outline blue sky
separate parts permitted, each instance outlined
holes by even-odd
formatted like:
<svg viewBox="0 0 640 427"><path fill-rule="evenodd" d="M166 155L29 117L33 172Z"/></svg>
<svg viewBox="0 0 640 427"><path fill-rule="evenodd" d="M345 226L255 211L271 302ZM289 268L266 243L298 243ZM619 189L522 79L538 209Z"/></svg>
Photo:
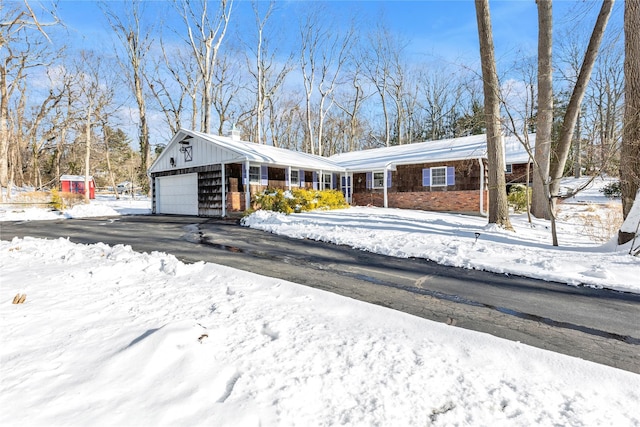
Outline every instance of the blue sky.
<svg viewBox="0 0 640 427"><path fill-rule="evenodd" d="M378 0L354 0L350 1L328 0L325 5L338 16L346 19L355 16L365 28L374 25L381 18L391 30L411 41L409 53L418 56L430 56L468 60L477 57L478 46L474 4L472 0L416 0L408 1ZM536 5L534 0L490 1L496 50L498 59L518 50L534 54L536 49L537 27ZM96 0L60 0L58 10L61 19L66 23L76 45L86 47L96 44L103 47L105 33L108 27ZM586 13L595 16L599 7L599 1L582 1L556 0L554 4L555 31L571 25L569 17ZM295 33L297 26L297 14L315 1L301 0L278 0L279 11L273 16L281 21L282 25ZM168 1L158 0L146 0L149 19L161 26L170 26L175 15ZM254 25L250 0L236 0L232 19L236 26ZM116 0L106 0L109 7L117 9L122 2ZM621 20L621 1L612 20ZM266 6L267 1L261 0L261 4Z"/></svg>
<svg viewBox="0 0 640 427"><path fill-rule="evenodd" d="M479 73L479 52L474 2L470 0L430 1L353 0L349 1L331 0L324 2L327 12L338 25L347 25L351 18L355 17L364 32L381 21L395 34L409 42L406 53L409 60L418 64L452 65L469 67L473 72ZM495 46L499 73L512 67L515 61L526 56L535 56L537 49L537 14L535 0L510 0L506 1L490 1ZM58 4L58 15L65 24L69 35L67 42L71 49L93 49L113 56L115 40L97 0L60 0ZM565 0L554 0L554 27L556 44L568 31L589 34L600 6L601 1ZM304 0L277 0L278 8L269 23L276 27L276 40L281 54L286 57L288 50L287 44L297 44L299 15L316 2ZM146 0L146 22L162 29L165 41L176 36L168 27L182 28L180 19L169 1L157 0ZM236 0L232 17L232 31L238 31L249 39L255 32L255 21L250 0ZM617 2L609 27L621 27L623 2ZM117 10L124 4L118 0L103 1L111 10ZM260 9L266 8L269 3L265 0L261 0Z"/></svg>
<svg viewBox="0 0 640 427"><path fill-rule="evenodd" d="M410 41L407 53L420 62L424 61L441 60L471 64L478 61L478 46L474 4L472 0L426 1L355 0L349 1L331 0L325 2L327 8L336 15L336 19L346 21L354 15L364 28L372 26L381 19L392 31ZM497 59L506 58L520 51L532 55L536 52L537 22L535 0L490 1ZM68 28L76 47L104 48L108 37L108 27L97 2L88 0L60 0L58 9L59 15ZM554 4L554 15L556 31L572 24L570 17L587 13L595 16L599 7L599 1L582 1L556 0ZM278 10L272 20L278 20L285 32L289 29L292 33L287 39L292 40L297 34L297 15L315 1L299 0L278 0ZM169 2L160 0L146 0L149 20L162 27L178 24ZM233 25L242 32L245 26L254 27L250 0L236 0L233 16ZM122 3L117 0L107 0L109 7L117 9ZM613 18L621 21L621 1ZM266 7L267 1L261 0L260 4Z"/></svg>

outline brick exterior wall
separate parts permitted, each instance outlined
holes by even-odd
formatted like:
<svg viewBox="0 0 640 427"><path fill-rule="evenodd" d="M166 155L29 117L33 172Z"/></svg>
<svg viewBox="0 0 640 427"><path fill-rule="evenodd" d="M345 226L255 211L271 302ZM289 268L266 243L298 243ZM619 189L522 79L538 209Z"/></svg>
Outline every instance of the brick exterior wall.
<svg viewBox="0 0 640 427"><path fill-rule="evenodd" d="M507 185L508 184L519 183L523 184L527 181L526 172L526 163L522 164L512 164L512 173L505 175ZM533 181L533 165L530 165L529 178L530 185Z"/></svg>
<svg viewBox="0 0 640 427"><path fill-rule="evenodd" d="M388 193L388 206L391 208L412 209L430 211L442 211L466 213L479 214L480 197L479 190L471 191L453 191L419 192ZM368 205L380 207L384 207L384 196L382 192L376 192L374 193L357 193L353 194L352 205L357 206L364 206ZM488 193L485 189L484 194L484 211L486 212L488 208Z"/></svg>

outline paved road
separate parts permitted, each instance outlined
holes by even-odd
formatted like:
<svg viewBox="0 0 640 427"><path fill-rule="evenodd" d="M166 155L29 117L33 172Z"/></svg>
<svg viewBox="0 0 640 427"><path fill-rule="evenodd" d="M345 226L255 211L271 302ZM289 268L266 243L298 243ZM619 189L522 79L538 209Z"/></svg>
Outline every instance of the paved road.
<svg viewBox="0 0 640 427"><path fill-rule="evenodd" d="M0 223L0 239L9 239L26 235L47 238L68 237L71 241L82 243L130 244L137 251L166 251L187 262L204 260L287 280L402 311L425 318L493 335L631 371L640 374L640 295L564 285L518 277L441 266L424 260L393 258L314 241L291 239L238 226L234 221L176 216L132 216L112 218Z"/></svg>

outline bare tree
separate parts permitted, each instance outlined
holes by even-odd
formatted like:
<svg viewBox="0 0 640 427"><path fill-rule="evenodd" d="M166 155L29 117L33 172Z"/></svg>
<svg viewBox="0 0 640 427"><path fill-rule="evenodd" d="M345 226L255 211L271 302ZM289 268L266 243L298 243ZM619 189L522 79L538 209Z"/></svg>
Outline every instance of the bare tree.
<svg viewBox="0 0 640 427"><path fill-rule="evenodd" d="M623 211L623 216L627 217L634 203L640 203L635 199L640 185L640 35L637 30L640 26L640 0L626 0L624 14L625 50L624 72L626 81L625 96L625 108L620 170ZM634 234L620 231L618 237L619 244L625 243L633 238Z"/></svg>
<svg viewBox="0 0 640 427"><path fill-rule="evenodd" d="M115 84L106 77L109 69L102 57L88 51L81 51L76 58L76 63L74 68L77 103L84 133L85 151L84 165L85 185L85 201L89 203L89 179L91 172L91 155L93 139L93 134L92 130L94 126L100 124L104 115L109 114L108 109L113 107L112 103L115 95Z"/></svg>
<svg viewBox="0 0 640 427"><path fill-rule="evenodd" d="M571 146L573 136L582 101L586 92L587 88L607 24L613 8L614 0L603 0L602 6L596 20L580 71L577 80L570 97L569 103L562 121L562 126L558 143L550 164L550 198L553 212L555 212L555 205L560 189L560 183Z"/></svg>
<svg viewBox="0 0 640 427"><path fill-rule="evenodd" d="M118 37L124 50L121 54L120 62L135 98L138 110L139 120L138 126L141 162L138 179L146 193L151 189L146 175L151 153L148 118L147 117L146 99L143 86L146 80L147 56L153 42L149 30L142 27L141 22L144 12L143 8L145 3L132 0L127 0L124 7L124 14L105 8L105 14L109 21L112 28Z"/></svg>
<svg viewBox="0 0 640 427"><path fill-rule="evenodd" d="M576 124L576 131L587 119L592 131L592 138L590 164L593 169L602 173L617 173L617 167L612 167L613 159L617 156L622 134L624 88L623 47L621 41L622 34L619 34L620 39L616 38L603 46L599 55L585 99L584 113L579 113L578 120ZM578 149L581 144L577 144L574 148Z"/></svg>
<svg viewBox="0 0 640 427"><path fill-rule="evenodd" d="M366 93L363 87L362 76L361 70L362 66L360 61L356 56L351 57L352 66L348 74L348 89L345 89L346 85L341 85L340 90L334 94L333 99L338 108L346 115L348 123L346 134L347 141L342 151L354 151L360 148L359 141L362 137L362 120L360 116L360 111L363 104L373 93Z"/></svg>
<svg viewBox="0 0 640 427"><path fill-rule="evenodd" d="M249 71L255 81L256 95L256 143L266 144L265 135L266 131L265 112L267 108L274 109L273 98L284 83L286 77L292 69L292 54L286 60L279 63L276 58L277 48L271 49L269 42L275 40L273 33L269 36L265 33L267 23L277 3L272 0L263 16L260 17L259 2L253 0L252 5L255 17L257 33L257 40L254 47L249 47L253 52L253 65L247 57Z"/></svg>
<svg viewBox="0 0 640 427"><path fill-rule="evenodd" d="M311 154L315 154L314 133L312 106L312 98L315 85L315 81L317 69L317 52L322 32L319 22L320 18L320 13L318 9L314 9L304 17L304 21L300 23L300 64L305 92L305 145L304 149L308 150Z"/></svg>
<svg viewBox="0 0 640 427"><path fill-rule="evenodd" d="M45 31L46 27L57 25L59 20L53 11L45 11L51 16L46 21L42 21L34 11L27 0L21 2L12 2L0 5L0 187L7 187L9 183L9 145L10 141L9 128L10 118L9 103L15 90L25 77L25 69L41 66L44 52L40 47L42 43L42 38L48 41L49 37Z"/></svg>
<svg viewBox="0 0 640 427"><path fill-rule="evenodd" d="M243 76L240 72L244 67L234 54L223 53L218 59L215 69L214 78L213 107L218 116L218 135L224 135L224 126L226 122L232 121L232 126L236 124L234 118L234 107L237 107L237 99L242 89L246 86L246 82L243 82Z"/></svg>
<svg viewBox="0 0 640 427"><path fill-rule="evenodd" d="M200 116L200 132L211 133L211 109L213 101L214 81L214 71L217 61L217 57L228 27L232 10L233 0L220 0L218 8L213 18L208 9L209 2L205 0L175 0L178 10L187 30L186 42L192 50L193 56L198 68L198 80L201 85Z"/></svg>
<svg viewBox="0 0 640 427"><path fill-rule="evenodd" d="M478 27L483 81L485 113L486 117L487 133L488 180L489 188L489 223L494 223L508 230L512 230L508 212L505 178L504 172L505 168L503 153L504 148L502 142L500 115L500 104L499 85L495 59L490 14L488 0L475 0L475 4Z"/></svg>
<svg viewBox="0 0 640 427"><path fill-rule="evenodd" d="M196 66L189 56L184 55L179 48L168 51L165 44L161 41L162 60L156 62L151 76L147 76L147 83L150 90L164 115L172 135L178 131L186 120L185 115L188 109L191 114L189 124L191 129L197 129L198 96L200 81ZM185 107L186 103L190 103L190 108Z"/></svg>
<svg viewBox="0 0 640 427"><path fill-rule="evenodd" d="M323 155L323 138L324 140L323 128L326 116L333 105L333 94L344 66L348 59L355 31L352 25L344 34L335 29L329 30L331 34L322 45L322 61L320 67L320 73L318 81L318 91L320 96L318 108L318 130L317 135L318 155Z"/></svg>
<svg viewBox="0 0 640 427"><path fill-rule="evenodd" d="M402 42L394 38L390 30L382 25L378 25L375 30L369 37L369 45L367 51L363 55L366 59L364 63L364 67L366 74L376 89L380 98L381 105L384 123L384 144L390 147L391 139L391 120L388 105L387 105L394 64L394 58L402 52L407 45Z"/></svg>
<svg viewBox="0 0 640 427"><path fill-rule="evenodd" d="M452 73L443 68L438 69L428 68L420 73L418 79L422 97L421 107L426 115L424 124L423 137L427 139L434 140L440 139L448 135L451 124L449 121L459 104L462 93L462 87L459 81L451 78Z"/></svg>

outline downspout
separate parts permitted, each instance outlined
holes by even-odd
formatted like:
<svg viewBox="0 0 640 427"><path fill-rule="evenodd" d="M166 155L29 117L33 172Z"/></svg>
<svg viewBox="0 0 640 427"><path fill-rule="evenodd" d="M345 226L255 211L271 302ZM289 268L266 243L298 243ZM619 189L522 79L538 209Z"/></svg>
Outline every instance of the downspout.
<svg viewBox="0 0 640 427"><path fill-rule="evenodd" d="M221 177L222 183L221 181L222 189L222 218L226 217L226 206L227 202L226 185L226 164L222 162L221 167Z"/></svg>
<svg viewBox="0 0 640 427"><path fill-rule="evenodd" d="M249 160L245 160L245 183L246 181L245 190L245 210L249 210L250 208L250 173L249 168L250 170L250 164Z"/></svg>
<svg viewBox="0 0 640 427"><path fill-rule="evenodd" d="M483 216L487 216L487 214L484 210L484 180L485 182L484 173L484 169L483 160L480 156L478 159L480 168L480 191L479 195L480 203L480 215Z"/></svg>

